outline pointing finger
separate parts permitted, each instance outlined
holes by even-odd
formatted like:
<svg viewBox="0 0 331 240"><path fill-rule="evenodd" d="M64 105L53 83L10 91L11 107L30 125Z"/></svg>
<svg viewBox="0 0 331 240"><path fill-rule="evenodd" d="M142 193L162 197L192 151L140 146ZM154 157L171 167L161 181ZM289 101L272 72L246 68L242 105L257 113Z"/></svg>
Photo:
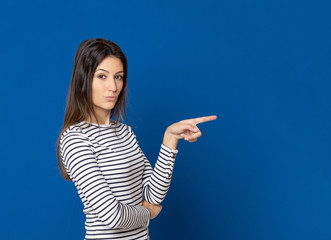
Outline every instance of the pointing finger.
<svg viewBox="0 0 331 240"><path fill-rule="evenodd" d="M215 115L211 115L213 116L209 116L201 117L193 119L193 120L195 123L196 124L203 123L209 121L216 120L217 118L217 116Z"/></svg>

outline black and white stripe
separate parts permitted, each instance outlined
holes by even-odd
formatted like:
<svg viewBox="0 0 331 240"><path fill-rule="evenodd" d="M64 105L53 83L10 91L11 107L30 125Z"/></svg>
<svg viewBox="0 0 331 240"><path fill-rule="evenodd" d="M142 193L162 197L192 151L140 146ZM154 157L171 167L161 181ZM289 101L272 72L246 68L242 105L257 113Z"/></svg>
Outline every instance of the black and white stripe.
<svg viewBox="0 0 331 240"><path fill-rule="evenodd" d="M86 235L84 239L148 239L149 211L141 205L143 199L154 204L160 204L164 199L169 187L173 170L175 157L178 151L169 148L162 144L154 170L140 148L132 129L128 126L122 123L116 126L113 122L109 125L88 124L87 122L82 122L68 128L61 136L60 149L62 160L68 174L76 186L79 195L84 205Z"/></svg>

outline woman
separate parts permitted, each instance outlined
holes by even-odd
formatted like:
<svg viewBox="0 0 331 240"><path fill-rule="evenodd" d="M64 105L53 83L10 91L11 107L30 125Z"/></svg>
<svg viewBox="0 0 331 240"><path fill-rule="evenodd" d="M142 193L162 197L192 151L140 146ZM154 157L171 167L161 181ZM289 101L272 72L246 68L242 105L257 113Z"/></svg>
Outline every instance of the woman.
<svg viewBox="0 0 331 240"><path fill-rule="evenodd" d="M195 124L217 119L213 116L186 120L170 125L165 132L158 159L153 169L140 148L131 127L119 122L125 114L125 109L127 82L127 60L121 49L114 42L99 38L84 41L78 48L75 56L73 72L69 90L62 131L58 140L57 150L59 167L64 178L74 182L84 206L86 235L84 239L148 239L148 227L150 220L156 217L163 208L159 205L164 199L169 187L173 170L174 162L177 152L177 141L183 138L190 142L195 142L201 133Z"/></svg>

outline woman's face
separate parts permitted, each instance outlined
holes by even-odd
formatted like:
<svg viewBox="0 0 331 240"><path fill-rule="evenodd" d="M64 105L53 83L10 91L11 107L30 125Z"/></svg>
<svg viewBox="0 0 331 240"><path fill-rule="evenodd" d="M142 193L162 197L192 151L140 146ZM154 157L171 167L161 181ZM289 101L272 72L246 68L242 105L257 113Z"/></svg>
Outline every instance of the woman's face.
<svg viewBox="0 0 331 240"><path fill-rule="evenodd" d="M114 57L106 57L97 67L93 77L92 84L92 101L94 108L95 113L100 116L100 115L109 114L114 107L117 101L123 86L124 77L124 72L123 65L121 59Z"/></svg>

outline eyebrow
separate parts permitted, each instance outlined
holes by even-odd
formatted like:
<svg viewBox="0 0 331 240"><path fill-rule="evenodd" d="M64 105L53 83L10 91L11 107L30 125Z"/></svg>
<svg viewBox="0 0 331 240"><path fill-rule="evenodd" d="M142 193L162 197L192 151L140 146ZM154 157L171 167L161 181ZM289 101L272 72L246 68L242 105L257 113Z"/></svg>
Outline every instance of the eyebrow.
<svg viewBox="0 0 331 240"><path fill-rule="evenodd" d="M108 73L109 75L109 71L102 69L97 69L96 72L99 71L103 71ZM116 75L118 73L122 73L125 71L122 70L117 72L116 71Z"/></svg>

